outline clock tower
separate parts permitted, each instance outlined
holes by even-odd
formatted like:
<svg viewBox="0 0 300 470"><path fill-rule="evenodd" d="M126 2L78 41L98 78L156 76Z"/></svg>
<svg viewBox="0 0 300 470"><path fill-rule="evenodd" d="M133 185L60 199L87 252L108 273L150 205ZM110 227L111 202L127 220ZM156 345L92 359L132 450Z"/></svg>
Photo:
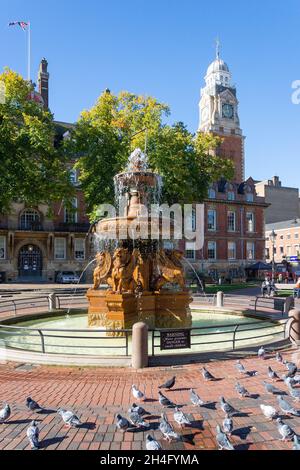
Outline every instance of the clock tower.
<svg viewBox="0 0 300 470"><path fill-rule="evenodd" d="M235 86L232 83L232 77L228 66L220 57L218 49L216 59L212 62L208 68L205 78L206 85L201 91L201 96L199 105L200 111L200 115L199 132L210 132L222 138L222 143L217 151L218 155L232 159L235 167L235 173L234 180L241 183L245 179L244 156L244 138L240 125L238 113L238 100Z"/></svg>

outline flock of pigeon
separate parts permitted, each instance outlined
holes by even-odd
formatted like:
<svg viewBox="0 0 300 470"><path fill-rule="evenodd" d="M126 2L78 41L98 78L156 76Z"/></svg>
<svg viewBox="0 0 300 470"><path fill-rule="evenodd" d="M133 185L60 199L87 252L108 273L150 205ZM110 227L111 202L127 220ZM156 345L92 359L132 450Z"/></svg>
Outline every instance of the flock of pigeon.
<svg viewBox="0 0 300 470"><path fill-rule="evenodd" d="M220 397L220 408L224 413L225 417L222 426L216 426L216 440L220 450L236 450L229 439L234 429L233 417L239 413L224 397ZM296 364L284 360L278 351L275 359L286 367L287 373L281 377L269 366L267 370L268 377L273 381L283 380L292 398L296 401L300 401L300 388L295 387L300 384L300 375L296 375L298 371ZM116 424L117 429L125 432L133 428L150 429L150 423L144 419L145 415L152 415L139 405L135 403L128 409L128 419L117 413ZM289 425L284 423L277 410L269 404L260 404L261 411L268 420L276 419L278 431L282 441L293 440L293 450L300 450L300 438ZM300 411L292 406L284 397L284 393L271 383L263 381L264 388L268 394L277 395L278 405L283 415L295 416L300 417ZM159 402L163 409L168 408L174 408L174 421L179 425L180 429L192 425L190 418L181 409L159 390L158 395ZM164 440L189 442L191 438L177 432L167 418L166 414L162 410L159 428ZM40 449L38 422L33 419L26 433L32 450ZM61 417L67 427L78 427L82 426L80 419L71 411L58 408L57 412ZM146 449L150 451L157 451L162 450L162 446L149 432L146 436ZM206 407L210 402L204 402L194 390L190 388L190 401L194 407ZM0 411L0 425L8 422L11 415L11 407L7 404ZM36 401L29 397L26 401L26 406L29 411L38 413L44 410ZM258 373L246 370L243 364L238 360L235 365L239 375L250 377ZM132 394L135 400L140 402L146 400L145 394L132 384ZM235 385L235 390L241 398L253 396L237 381ZM176 382L176 376L172 378L158 388L167 390L171 390ZM212 381L217 380L204 366L201 372L205 381ZM263 346L258 351L258 358L265 359L266 353Z"/></svg>
<svg viewBox="0 0 300 470"><path fill-rule="evenodd" d="M234 426L232 417L239 414L239 411L234 408L224 397L220 397L220 408L224 413L225 417L222 426L216 426L216 440L220 450L236 450L229 439L234 430ZM284 361L280 353L276 352L276 360L286 366L287 373L280 378L276 372L269 366L267 369L268 376L272 381L283 380L287 386L292 399L300 401L300 389L294 387L300 384L300 375L297 375L297 365L291 362ZM293 440L293 450L300 450L300 439L290 426L284 423L279 415L279 413L273 406L266 404L260 404L261 411L268 420L276 419L278 432L281 436L281 441ZM116 424L118 429L124 432L133 427L148 429L150 426L149 422L145 421L144 416L148 414L145 409L134 403L128 411L128 419L118 414L116 418ZM263 381L264 386L267 393L277 395L278 405L283 415L296 416L300 417L300 410L295 409L284 397L283 392L270 383ZM159 390L158 393L158 398L160 405L164 408L174 408L174 421L178 424L181 429L192 424L190 418L174 403ZM166 414L162 411L159 427L164 439L168 441L186 441L186 436L179 434L168 420ZM146 435L146 449L152 451L162 450L161 444L150 434ZM210 404L203 401L193 389L190 389L190 401L194 407L204 407ZM235 390L241 398L253 396L237 381L235 385ZM238 360L236 363L236 369L242 375L250 377L258 373L247 371L242 363ZM132 393L134 398L143 402L146 398L143 392L137 389L135 385L132 385ZM173 388L176 381L176 376L172 378L158 388L169 390ZM217 379L203 366L202 373L204 380L209 381L213 381ZM258 351L258 357L265 360L266 350L262 346Z"/></svg>

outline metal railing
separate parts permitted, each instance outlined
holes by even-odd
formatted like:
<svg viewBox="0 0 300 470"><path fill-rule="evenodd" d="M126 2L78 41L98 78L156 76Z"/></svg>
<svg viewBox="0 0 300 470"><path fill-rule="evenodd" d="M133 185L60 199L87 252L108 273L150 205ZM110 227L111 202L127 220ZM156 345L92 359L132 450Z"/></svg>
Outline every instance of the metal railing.
<svg viewBox="0 0 300 470"><path fill-rule="evenodd" d="M274 311L280 311L283 317L285 310L285 300L286 299L273 297L267 298L261 296L257 296L254 302L254 312L257 313L259 307L266 309Z"/></svg>

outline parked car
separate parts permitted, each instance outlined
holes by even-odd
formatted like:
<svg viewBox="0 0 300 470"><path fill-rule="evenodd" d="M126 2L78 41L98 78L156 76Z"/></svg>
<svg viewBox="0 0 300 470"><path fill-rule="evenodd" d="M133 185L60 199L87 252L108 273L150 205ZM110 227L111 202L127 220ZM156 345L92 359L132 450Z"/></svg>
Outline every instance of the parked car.
<svg viewBox="0 0 300 470"><path fill-rule="evenodd" d="M71 271L62 271L64 272L60 272L57 276L56 281L58 283L66 284L79 283L80 278L79 277L75 272Z"/></svg>

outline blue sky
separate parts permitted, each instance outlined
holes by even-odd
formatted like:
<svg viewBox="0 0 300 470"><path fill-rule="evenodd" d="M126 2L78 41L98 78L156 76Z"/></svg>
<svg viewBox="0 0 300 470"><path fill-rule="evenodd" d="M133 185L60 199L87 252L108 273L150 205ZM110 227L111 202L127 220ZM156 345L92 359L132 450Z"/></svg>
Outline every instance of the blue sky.
<svg viewBox="0 0 300 470"><path fill-rule="evenodd" d="M1 0L0 21L0 38L1 42L0 63L1 68L7 65L26 76L26 51L25 34L19 28L7 28L7 22L15 20L30 20L32 25L32 74L35 81L40 59L45 56L49 62L51 78L50 106L57 120L75 121L81 110L91 107L102 90L108 87L114 92L125 90L154 96L170 105L172 113L171 121L184 121L192 132L197 130L199 93L207 67L215 56L214 41L218 35L222 42L221 56L228 63L238 90L241 125L246 136L246 173L256 178L265 179L278 174L285 185L299 186L299 143L300 105L291 104L292 82L300 78L300 0L252 0L248 2L237 0L220 1L180 0L50 0L43 2L36 0Z"/></svg>

